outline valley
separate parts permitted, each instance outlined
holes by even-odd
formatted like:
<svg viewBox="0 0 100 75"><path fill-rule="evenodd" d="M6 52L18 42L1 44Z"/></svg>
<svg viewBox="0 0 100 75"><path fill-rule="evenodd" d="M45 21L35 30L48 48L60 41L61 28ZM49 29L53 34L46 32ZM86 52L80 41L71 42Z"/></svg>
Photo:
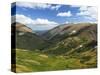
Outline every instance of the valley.
<svg viewBox="0 0 100 75"><path fill-rule="evenodd" d="M21 24L19 23L14 23L13 25L12 23L12 28L15 25L16 31L15 30L16 36L16 49L11 49L16 51L16 72L28 72L35 71L33 72L40 71L44 71L61 70L79 69L92 68L96 68L97 66L97 24L85 23L74 24L66 25L61 25L56 27L52 29L47 31L44 33L40 35L39 35L38 31L36 34L33 30L32 30L26 26ZM20 24L20 27L16 27ZM38 35L37 34L38 32Z"/></svg>

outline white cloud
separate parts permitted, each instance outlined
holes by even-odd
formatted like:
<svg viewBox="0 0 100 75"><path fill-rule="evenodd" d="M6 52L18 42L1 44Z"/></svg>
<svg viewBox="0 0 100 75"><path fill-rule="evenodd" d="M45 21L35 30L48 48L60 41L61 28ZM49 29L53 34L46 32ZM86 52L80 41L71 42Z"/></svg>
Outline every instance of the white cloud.
<svg viewBox="0 0 100 75"><path fill-rule="evenodd" d="M67 12L61 12L56 15L59 16L64 17L68 17L72 16L71 12L69 11Z"/></svg>
<svg viewBox="0 0 100 75"><path fill-rule="evenodd" d="M52 6L48 4L36 3L25 2L21 3L23 2L17 2L16 5L22 7L35 8L48 8Z"/></svg>
<svg viewBox="0 0 100 75"><path fill-rule="evenodd" d="M62 6L60 5L55 5L57 6L52 6L51 9L55 9L57 10Z"/></svg>
<svg viewBox="0 0 100 75"><path fill-rule="evenodd" d="M44 3L36 3L24 2L16 2L16 5L22 7L30 8L37 9L35 8L43 9L47 9L45 8L49 9L53 9L54 11L54 9L58 10L61 6L62 5L55 5Z"/></svg>
<svg viewBox="0 0 100 75"><path fill-rule="evenodd" d="M12 23L17 22L27 25L29 27L34 28L32 29L39 28L46 29L46 30L51 29L59 25L58 24L58 23L53 21L47 20L49 19L38 18L34 20L29 17L19 14L14 15L16 16L12 16ZM16 17L16 21L15 19ZM40 29L40 30L41 30L42 29Z"/></svg>
<svg viewBox="0 0 100 75"><path fill-rule="evenodd" d="M16 18L16 22L19 22L25 24L59 24L53 21L50 21L47 19L38 18L34 20L29 17L19 14L14 15L16 16L12 16L12 24L14 21L13 17L14 18Z"/></svg>
<svg viewBox="0 0 100 75"><path fill-rule="evenodd" d="M88 10L88 6L80 6L79 10L81 11L85 11Z"/></svg>
<svg viewBox="0 0 100 75"><path fill-rule="evenodd" d="M12 23L16 22L14 21L19 22L25 24L32 24L34 21L30 18L20 14L21 15L17 14L14 16L12 16Z"/></svg>
<svg viewBox="0 0 100 75"><path fill-rule="evenodd" d="M47 19L36 18L38 19L34 20L34 23L37 24L57 24L57 23L53 21L50 21Z"/></svg>
<svg viewBox="0 0 100 75"><path fill-rule="evenodd" d="M70 5L70 7L80 7L80 5Z"/></svg>
<svg viewBox="0 0 100 75"><path fill-rule="evenodd" d="M98 13L97 12L97 8L95 7L91 7L93 6L89 7L91 6L81 6L79 10L80 10L79 14L78 12L77 15L82 16L84 16L88 18L97 20Z"/></svg>
<svg viewBox="0 0 100 75"><path fill-rule="evenodd" d="M87 16L90 14L88 11L82 11L78 13L77 14L77 15L84 16L84 15Z"/></svg>
<svg viewBox="0 0 100 75"><path fill-rule="evenodd" d="M66 21L65 24L68 24L70 22Z"/></svg>

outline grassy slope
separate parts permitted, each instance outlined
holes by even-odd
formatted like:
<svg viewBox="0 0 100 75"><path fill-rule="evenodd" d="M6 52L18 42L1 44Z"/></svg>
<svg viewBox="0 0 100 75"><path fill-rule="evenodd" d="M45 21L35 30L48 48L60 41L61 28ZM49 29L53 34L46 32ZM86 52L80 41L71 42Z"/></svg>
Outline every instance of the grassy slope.
<svg viewBox="0 0 100 75"><path fill-rule="evenodd" d="M16 61L17 59L16 64L17 62L16 67L17 65L16 70L18 72L29 72L44 71L59 70L73 69L88 68L93 67L91 68L96 67L96 63L95 63L96 59L95 58L97 57L95 57L87 62L86 62L83 61L86 60L87 61L87 56L86 58L84 57L82 61L82 57L81 59L73 56L66 56L58 55L60 56L50 55L46 54L38 52L39 51L33 51L25 50L17 49L16 52L17 56L16 54ZM93 65L94 63L94 66L92 66L91 67L91 62L92 64ZM87 64L88 63L90 64Z"/></svg>
<svg viewBox="0 0 100 75"><path fill-rule="evenodd" d="M82 34L80 35L67 37L61 41L60 41L55 44L51 44L49 48L45 49L44 52L48 54L61 55L70 54L75 53L75 52L80 54L80 53L91 50L92 49L94 49L97 44L96 41L91 39L91 37L87 37L82 35ZM87 33L88 36L89 36L88 32L85 32L84 31L85 35Z"/></svg>
<svg viewBox="0 0 100 75"><path fill-rule="evenodd" d="M35 34L33 33L24 33L24 35L18 35L18 31L16 34L17 39L16 37L16 47L20 49L25 49L30 50L39 48L37 49L39 49L43 47L45 46L43 45L47 45L46 41L41 38Z"/></svg>

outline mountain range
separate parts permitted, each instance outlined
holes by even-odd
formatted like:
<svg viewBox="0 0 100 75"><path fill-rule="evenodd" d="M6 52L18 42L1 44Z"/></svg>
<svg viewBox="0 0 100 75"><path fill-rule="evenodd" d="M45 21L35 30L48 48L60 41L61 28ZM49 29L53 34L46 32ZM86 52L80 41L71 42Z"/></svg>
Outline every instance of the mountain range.
<svg viewBox="0 0 100 75"><path fill-rule="evenodd" d="M44 31L41 35L41 32L36 32L34 31L30 28L23 24L19 23L13 23L12 25L12 34L14 34L14 31L13 30L17 30L15 31L16 37L16 49L19 49L33 51L39 51L37 52L52 56L60 56L66 58L72 58L79 59L79 62L83 64L87 65L87 68L92 67L97 67L97 24L89 23L84 23L70 24L66 24L60 25L50 30L46 31ZM15 26L15 29L14 28Z"/></svg>

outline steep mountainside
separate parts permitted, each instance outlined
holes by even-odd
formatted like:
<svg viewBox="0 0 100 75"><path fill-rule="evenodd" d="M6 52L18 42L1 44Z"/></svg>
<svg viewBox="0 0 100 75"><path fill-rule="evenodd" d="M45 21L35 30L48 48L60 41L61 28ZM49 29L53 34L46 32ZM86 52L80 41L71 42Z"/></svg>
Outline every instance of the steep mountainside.
<svg viewBox="0 0 100 75"><path fill-rule="evenodd" d="M79 23L79 24L61 25L54 28L55 28L48 31L47 33L43 34L43 37L46 38L47 40L54 40L55 41L55 40L58 40L59 41L60 39L63 39L63 37L67 36L66 37L77 36L77 35L81 35L83 36L86 35L85 37L90 37L92 39L96 40L96 35L97 35L96 29L97 30L97 25L96 24L90 24L90 23ZM92 36L89 36L89 35L92 35ZM88 35L88 34L90 34Z"/></svg>
<svg viewBox="0 0 100 75"><path fill-rule="evenodd" d="M67 25L59 26L49 31L43 35L44 37L45 38L50 41L51 45L50 45L48 50L46 49L45 51L49 53L51 52L53 55L53 53L56 54L68 54L74 52L81 51L79 52L85 51L89 49L89 50L92 49L96 48L97 44L97 25L95 24L86 24L88 23L84 24L70 25ZM84 50L79 50L82 49Z"/></svg>
<svg viewBox="0 0 100 75"><path fill-rule="evenodd" d="M16 36L16 48L21 49L29 49L27 50L38 49L36 48L41 49L46 43L46 41L34 33L33 33L32 29L20 23L13 23L12 26L12 30L13 30L15 26L16 31L11 31L14 32L15 32ZM12 34L13 34L13 33L12 32Z"/></svg>
<svg viewBox="0 0 100 75"><path fill-rule="evenodd" d="M15 26L16 30L17 31L28 32L32 33L32 29L28 27L23 24L17 22L12 24L12 30Z"/></svg>

